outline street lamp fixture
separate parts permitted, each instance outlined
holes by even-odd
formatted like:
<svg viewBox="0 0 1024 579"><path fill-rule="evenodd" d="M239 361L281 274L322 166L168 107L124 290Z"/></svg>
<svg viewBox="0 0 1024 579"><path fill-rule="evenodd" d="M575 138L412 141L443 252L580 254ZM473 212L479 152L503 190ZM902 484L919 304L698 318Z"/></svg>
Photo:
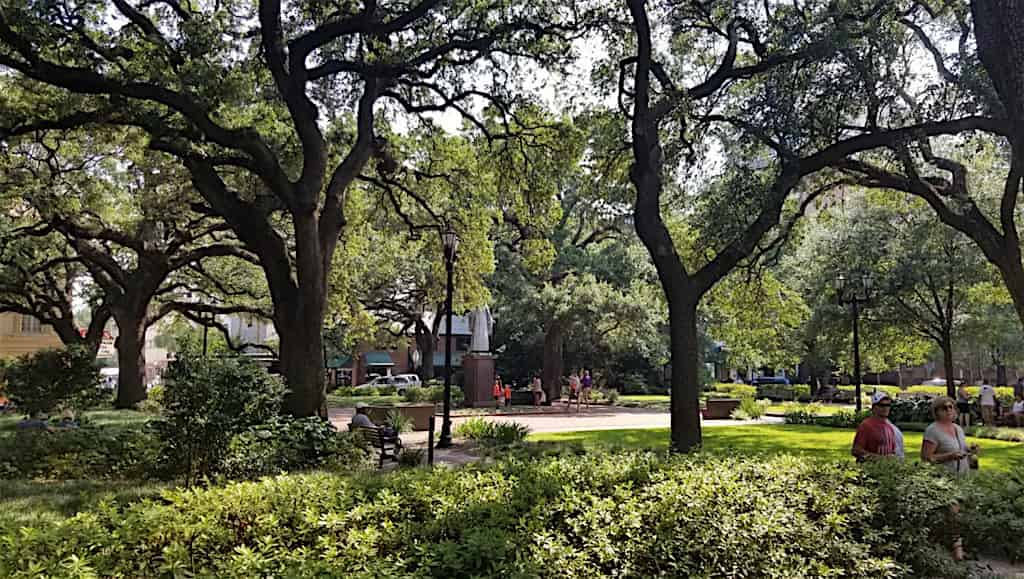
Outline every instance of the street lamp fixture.
<svg viewBox="0 0 1024 579"><path fill-rule="evenodd" d="M445 348L443 419L441 433L437 444L437 448L447 448L452 446L451 418L451 386L452 368L451 364L452 348L452 322L453 299L453 273L459 242L458 236L449 224L441 234L444 253L446 272L447 276L445 305L446 325Z"/></svg>
<svg viewBox="0 0 1024 579"><path fill-rule="evenodd" d="M861 306L867 304L870 300L873 287L873 278L869 275L861 275L859 284L852 278L848 279L840 273L835 280L835 287L839 304L843 306L851 305L853 335L855 399L856 409L859 413L862 409L861 390L862 386L859 339L859 315Z"/></svg>

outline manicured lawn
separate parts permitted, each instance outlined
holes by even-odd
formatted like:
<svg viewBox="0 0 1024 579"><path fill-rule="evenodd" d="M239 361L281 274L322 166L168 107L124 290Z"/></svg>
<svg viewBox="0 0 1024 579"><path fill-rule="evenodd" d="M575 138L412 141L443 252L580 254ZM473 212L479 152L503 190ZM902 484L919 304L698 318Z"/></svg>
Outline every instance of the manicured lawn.
<svg viewBox="0 0 1024 579"><path fill-rule="evenodd" d="M392 405L400 403L404 401L404 397L396 395L386 396L340 396L328 393L327 398L328 406L333 407L352 408L359 402L371 405Z"/></svg>
<svg viewBox="0 0 1024 579"><path fill-rule="evenodd" d="M704 429L704 448L712 452L734 451L755 454L759 453L774 454L784 452L813 456L829 460L852 459L849 454L854 430L802 425L760 425L756 426L726 426ZM537 433L528 438L532 441L581 443L585 446L604 446L622 448L641 448L662 449L668 447L669 429L657 429L634 429L548 433ZM1006 470L1012 466L1024 464L1024 444L986 439L968 438L969 443L977 443L981 449L980 467ZM905 446L908 458L915 461L921 445L922 433L909 431L905 435Z"/></svg>
<svg viewBox="0 0 1024 579"><path fill-rule="evenodd" d="M83 412L80 419L92 425L106 427L125 428L141 427L148 420L156 418L155 414L130 410L114 410L95 410ZM16 429L16 424L24 418L21 414L14 412L0 415L0 431L12 431Z"/></svg>

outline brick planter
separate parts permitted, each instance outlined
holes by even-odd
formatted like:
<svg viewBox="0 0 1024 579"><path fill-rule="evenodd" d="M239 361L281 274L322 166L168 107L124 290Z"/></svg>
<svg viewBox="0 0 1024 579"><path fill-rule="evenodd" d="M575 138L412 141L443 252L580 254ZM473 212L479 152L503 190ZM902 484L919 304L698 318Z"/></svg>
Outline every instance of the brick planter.
<svg viewBox="0 0 1024 579"><path fill-rule="evenodd" d="M740 406L740 399L708 399L702 413L703 419L721 419L730 418L731 413Z"/></svg>
<svg viewBox="0 0 1024 579"><path fill-rule="evenodd" d="M366 413L375 424L386 424L388 412L397 411L404 416L411 418L413 422L413 430L418 431L428 430L429 426L429 417L435 413L435 405L431 403L425 403L421 404L406 404L391 406L369 406Z"/></svg>

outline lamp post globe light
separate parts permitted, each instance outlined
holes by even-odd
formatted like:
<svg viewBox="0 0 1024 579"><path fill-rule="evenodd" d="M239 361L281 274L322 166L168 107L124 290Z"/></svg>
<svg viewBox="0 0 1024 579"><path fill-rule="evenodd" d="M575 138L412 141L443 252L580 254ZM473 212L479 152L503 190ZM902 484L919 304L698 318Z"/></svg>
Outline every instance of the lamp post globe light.
<svg viewBox="0 0 1024 579"><path fill-rule="evenodd" d="M452 345L453 276L454 264L456 259L459 242L458 236L449 224L441 234L447 276L445 305L446 325L445 348L443 418L441 432L437 445L438 448L446 448L452 446L451 419L451 381L452 371L451 367Z"/></svg>
<svg viewBox="0 0 1024 579"><path fill-rule="evenodd" d="M859 340L859 319L860 307L868 303L870 299L873 286L873 280L871 276L865 274L860 277L859 283L840 274L835 278L835 287L839 305L851 305L853 340L854 368L853 376L855 388L855 402L858 413L862 410L861 389L861 374Z"/></svg>

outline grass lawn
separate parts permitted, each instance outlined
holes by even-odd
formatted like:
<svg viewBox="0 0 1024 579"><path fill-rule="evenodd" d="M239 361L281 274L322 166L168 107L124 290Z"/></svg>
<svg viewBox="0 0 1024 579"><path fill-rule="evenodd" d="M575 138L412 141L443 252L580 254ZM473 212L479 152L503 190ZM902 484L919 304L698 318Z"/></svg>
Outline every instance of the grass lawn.
<svg viewBox="0 0 1024 579"><path fill-rule="evenodd" d="M404 397L396 395L386 396L340 396L332 394L327 394L327 402L329 407L335 407L350 408L354 407L356 403L361 402L371 405L392 405L404 402Z"/></svg>
<svg viewBox="0 0 1024 579"><path fill-rule="evenodd" d="M650 407L653 408L668 408L670 401L670 396L666 395L655 395L619 395L619 401L621 405ZM843 409L854 410L854 405L841 405L819 404L820 410L816 415L823 416L832 415ZM786 406L782 403L773 404L768 408L768 412L774 414L784 414Z"/></svg>
<svg viewBox="0 0 1024 579"><path fill-rule="evenodd" d="M174 485L167 483L134 481L86 480L42 481L18 479L12 480L0 480L0 527L29 525L62 520L80 511L94 507L103 500L113 499L122 504L145 498L156 497L160 491Z"/></svg>
<svg viewBox="0 0 1024 579"><path fill-rule="evenodd" d="M130 410L94 410L82 412L81 419L95 426L122 428L129 428L140 427L148 420L155 418L155 414ZM22 415L16 412L9 412L0 415L0 432L16 430L17 423L24 419Z"/></svg>
<svg viewBox="0 0 1024 579"><path fill-rule="evenodd" d="M852 460L850 453L854 430L800 425L758 425L746 426L708 428L703 431L705 448L711 452L734 451L745 453L776 453L785 452L815 456L829 460ZM540 442L564 442L581 443L585 446L601 446L621 448L665 449L669 440L669 429L633 429L531 434L528 440ZM976 443L981 447L980 460L981 468L1006 470L1012 466L1024 464L1024 444L986 439L968 438L969 443ZM921 444L922 432L905 432L905 445L908 457L916 460Z"/></svg>

